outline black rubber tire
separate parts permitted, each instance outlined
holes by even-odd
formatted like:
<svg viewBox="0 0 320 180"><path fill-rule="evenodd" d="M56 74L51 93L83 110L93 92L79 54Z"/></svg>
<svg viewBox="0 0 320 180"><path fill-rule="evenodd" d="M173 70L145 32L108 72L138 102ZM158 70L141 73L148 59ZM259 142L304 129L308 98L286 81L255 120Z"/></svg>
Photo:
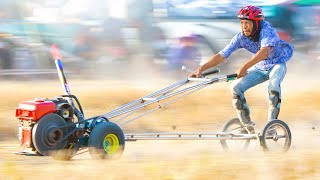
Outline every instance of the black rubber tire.
<svg viewBox="0 0 320 180"><path fill-rule="evenodd" d="M240 133L241 130L245 130L246 134L248 134L248 132L244 129L242 124L238 118L235 118L230 120L226 123L225 123L222 129L222 132L229 132L229 128L233 125L235 125L239 126L239 132L236 133ZM227 141L229 141L227 140L220 140L220 142L222 146L223 150L227 152L232 151L228 145ZM241 152L242 150L246 150L248 148L250 141L250 139L246 139L248 140L242 140L245 141L242 148L241 146L240 148ZM235 140L228 140L230 141L234 141ZM241 140L236 140L239 141Z"/></svg>
<svg viewBox="0 0 320 180"><path fill-rule="evenodd" d="M90 135L88 144L89 152L93 160L94 159L119 159L122 155L124 150L125 144L125 137L123 132L120 127L116 124L111 122L105 122L95 126ZM114 147L113 145L109 146L105 144L107 143L113 144L113 140L115 143ZM110 143L110 141L106 142L106 140L110 140L107 138L110 137L112 142ZM108 150L111 149L110 151Z"/></svg>
<svg viewBox="0 0 320 180"><path fill-rule="evenodd" d="M33 128L32 133L32 141L37 152L42 155L46 156L50 155L51 152L65 148L67 144L67 140L65 140L59 143L50 141L48 137L49 133L50 130L54 130L55 132L59 132L59 138L64 137L62 136L66 133L65 131L67 130L59 129L59 127L66 125L66 123L62 117L56 114L51 113L44 116L37 122Z"/></svg>
<svg viewBox="0 0 320 180"><path fill-rule="evenodd" d="M39 150L36 150L34 151L36 156L44 156L42 154L37 151Z"/></svg>
<svg viewBox="0 0 320 180"><path fill-rule="evenodd" d="M260 143L262 147L265 152L272 151L268 146L267 143L267 134L270 128L274 126L278 126L282 128L282 130L286 133L285 136L285 141L284 145L281 150L281 152L285 152L288 151L291 145L292 137L290 129L286 123L280 120L276 119L273 120L268 122L267 123L263 129L262 134L260 137ZM273 138L268 138L271 139L273 140Z"/></svg>
<svg viewBox="0 0 320 180"><path fill-rule="evenodd" d="M66 149L62 149L51 152L51 156L54 158L52 159L65 161L69 160L76 155L80 147L80 143L78 138L73 135L70 135L67 140L68 142L65 148ZM72 131L75 126L70 126L67 129L68 132ZM69 121L67 119L65 120L67 124L71 123L73 122Z"/></svg>
<svg viewBox="0 0 320 180"><path fill-rule="evenodd" d="M74 147L70 145L66 147L69 147L64 149L53 151L50 155L54 158L52 159L58 160L65 161L69 160L76 155L79 149L79 147Z"/></svg>
<svg viewBox="0 0 320 180"><path fill-rule="evenodd" d="M72 134L70 137L69 135L67 146L63 149L57 150L52 152L51 155L55 160L67 161L69 160L76 155L80 148L80 143L79 139L73 139L77 137L74 137ZM67 130L70 131L71 131L71 129Z"/></svg>

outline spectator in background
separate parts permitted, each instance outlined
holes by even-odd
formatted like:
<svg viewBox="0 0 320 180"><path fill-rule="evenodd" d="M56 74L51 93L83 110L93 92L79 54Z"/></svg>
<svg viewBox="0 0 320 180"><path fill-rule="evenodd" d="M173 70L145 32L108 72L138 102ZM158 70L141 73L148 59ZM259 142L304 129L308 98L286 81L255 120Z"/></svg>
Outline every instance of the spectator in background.
<svg viewBox="0 0 320 180"><path fill-rule="evenodd" d="M127 47L124 39L123 28L125 28L125 21L119 18L109 17L108 18L104 20L104 46L105 44L107 54L111 56L113 59L120 60L125 60L129 59L129 51Z"/></svg>
<svg viewBox="0 0 320 180"><path fill-rule="evenodd" d="M0 38L0 69L11 69L12 67L12 58L10 52L10 42L1 35Z"/></svg>
<svg viewBox="0 0 320 180"><path fill-rule="evenodd" d="M127 10L128 16L128 20L130 25L137 28L139 32L139 40L140 40L142 44L146 44L146 48L148 47L150 43L152 43L154 37L152 24L153 18L153 1L151 0L128 0L127 6L128 12Z"/></svg>
<svg viewBox="0 0 320 180"><path fill-rule="evenodd" d="M74 45L73 54L74 54L88 60L92 60L94 51L94 47L93 45L95 41L94 40L88 33L88 31L82 30L77 34L75 35L74 40Z"/></svg>
<svg viewBox="0 0 320 180"><path fill-rule="evenodd" d="M180 70L183 65L185 65L190 68L195 67L196 67L196 63L198 59L199 61L201 57L201 55L198 49L195 45L197 38L198 37L192 34L187 34L178 38L178 44L172 47L168 50L167 59L168 60L170 69L176 70Z"/></svg>

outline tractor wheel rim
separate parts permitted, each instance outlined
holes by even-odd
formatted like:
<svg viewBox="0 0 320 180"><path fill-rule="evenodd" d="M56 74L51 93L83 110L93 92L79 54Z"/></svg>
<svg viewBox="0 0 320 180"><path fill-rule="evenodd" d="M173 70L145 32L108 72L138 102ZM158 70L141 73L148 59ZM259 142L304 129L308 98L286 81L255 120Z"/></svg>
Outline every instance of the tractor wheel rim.
<svg viewBox="0 0 320 180"><path fill-rule="evenodd" d="M119 141L118 137L114 134L109 134L105 136L103 143L103 147L106 153L108 154L112 154L116 152L119 146Z"/></svg>

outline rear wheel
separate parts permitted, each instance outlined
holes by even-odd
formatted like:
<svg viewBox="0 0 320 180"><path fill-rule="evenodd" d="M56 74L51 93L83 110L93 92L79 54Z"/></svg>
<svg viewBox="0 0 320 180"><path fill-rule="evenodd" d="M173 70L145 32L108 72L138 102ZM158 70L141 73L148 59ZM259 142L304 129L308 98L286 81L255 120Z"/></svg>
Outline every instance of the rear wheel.
<svg viewBox="0 0 320 180"><path fill-rule="evenodd" d="M95 126L90 135L88 144L89 148L89 152L92 158L95 159L119 159L121 156L124 150L125 143L125 139L124 134L120 127L114 123L110 122L105 122Z"/></svg>
<svg viewBox="0 0 320 180"><path fill-rule="evenodd" d="M78 130L71 135L67 137L67 144L65 148L63 149L58 150L54 151L50 154L55 160L69 160L74 156L76 155L80 147L80 143L79 138L82 134L83 135L84 130L82 129ZM70 132L75 130L76 126L77 125L69 125L67 129L67 132ZM68 125L69 124L73 122L70 121L66 121ZM68 117L67 119L69 119Z"/></svg>
<svg viewBox="0 0 320 180"><path fill-rule="evenodd" d="M66 129L60 129L61 126L65 126L67 124L66 123L62 117L56 114L51 113L53 114L48 114L44 116L37 122L33 128L32 133L32 140L37 153L47 156L51 154L51 152L65 148L67 144L67 139L62 141L63 137L66 133Z"/></svg>
<svg viewBox="0 0 320 180"><path fill-rule="evenodd" d="M51 155L55 160L61 160L65 161L69 160L74 156L76 155L79 149L79 146L76 144L69 144L65 149L57 150L52 152Z"/></svg>
<svg viewBox="0 0 320 180"><path fill-rule="evenodd" d="M40 154L38 150L36 150L34 151L36 156L43 156L41 153Z"/></svg>
<svg viewBox="0 0 320 180"><path fill-rule="evenodd" d="M224 150L228 152L237 152L245 150L248 148L250 141L250 139L240 140L231 140L222 139L220 142ZM230 133L235 134L250 134L246 128L244 128L244 127L238 118L236 118L229 120L223 127L222 132ZM221 135L218 137L225 137L229 135L227 135Z"/></svg>
<svg viewBox="0 0 320 180"><path fill-rule="evenodd" d="M260 139L261 146L262 146L264 151L281 152L285 152L290 148L292 139L291 132L287 124L280 120L277 119L270 121L266 124L264 128L261 136Z"/></svg>

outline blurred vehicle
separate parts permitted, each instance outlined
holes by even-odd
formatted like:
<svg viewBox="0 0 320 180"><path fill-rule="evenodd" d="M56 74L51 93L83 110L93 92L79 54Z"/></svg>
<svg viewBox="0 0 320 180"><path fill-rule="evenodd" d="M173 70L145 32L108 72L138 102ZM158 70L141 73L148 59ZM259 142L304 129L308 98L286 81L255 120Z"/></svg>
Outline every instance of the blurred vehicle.
<svg viewBox="0 0 320 180"><path fill-rule="evenodd" d="M228 0L222 0L224 1L218 0L203 1L195 0L168 0L166 5L167 11L167 17L184 18L192 17L199 18L223 18L230 17L232 13L229 12L234 12L234 9L232 5L232 1Z"/></svg>
<svg viewBox="0 0 320 180"><path fill-rule="evenodd" d="M50 68L55 66L49 61L45 61L49 56L45 44L37 43L25 37L20 37L14 36L10 34L2 33L0 36L0 69L31 69Z"/></svg>
<svg viewBox="0 0 320 180"><path fill-rule="evenodd" d="M283 0L283 2L279 1L280 2L271 5L266 3L262 3L261 6L263 10L267 20L278 30L278 33L283 40L290 41L295 46L295 50L300 52L307 53L314 48L320 36L318 32L319 28L319 20L316 19L319 15L320 5L320 1L306 0Z"/></svg>
<svg viewBox="0 0 320 180"><path fill-rule="evenodd" d="M26 36L15 36L11 34L5 33L0 33L0 78L5 79L12 78L17 80L19 79L34 78L38 79L55 77L56 71L54 62L50 53L48 45L33 38ZM77 57L66 51L62 51L61 53L63 57L65 57L64 63L67 68L67 73L74 72L82 67L83 59Z"/></svg>
<svg viewBox="0 0 320 180"><path fill-rule="evenodd" d="M192 33L193 36L196 37L196 41L194 42L193 46L199 51L200 57L195 59L196 63L189 63L194 65L190 68L194 69L201 64L205 63L210 57L217 53L225 47L230 41L233 36L238 33L240 29L238 21L231 20L227 21L212 20L210 21L163 21L156 24L156 27L160 29L164 36L166 41L166 46L162 46L162 51L166 50L170 50L170 47L174 46L179 38L185 34ZM227 64L223 64L224 68L228 69ZM167 64L171 63L168 60L166 63Z"/></svg>

